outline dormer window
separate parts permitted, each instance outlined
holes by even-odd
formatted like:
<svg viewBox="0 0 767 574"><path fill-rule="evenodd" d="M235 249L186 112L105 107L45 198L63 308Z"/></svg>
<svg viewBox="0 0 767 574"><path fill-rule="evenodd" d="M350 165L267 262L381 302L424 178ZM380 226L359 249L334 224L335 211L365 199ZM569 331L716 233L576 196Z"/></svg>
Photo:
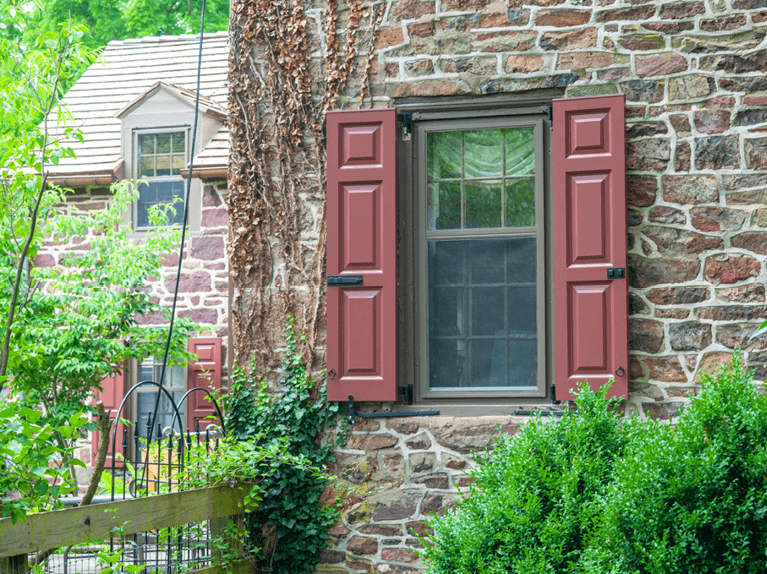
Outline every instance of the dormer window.
<svg viewBox="0 0 767 574"><path fill-rule="evenodd" d="M187 164L187 129L146 130L136 133L136 177L138 181L139 197L135 207L135 219L137 229L145 229L151 227L149 214L151 206L163 204L173 204L176 212L169 215L169 224L181 224L183 220L184 205L183 203L185 182L181 175L181 171Z"/></svg>

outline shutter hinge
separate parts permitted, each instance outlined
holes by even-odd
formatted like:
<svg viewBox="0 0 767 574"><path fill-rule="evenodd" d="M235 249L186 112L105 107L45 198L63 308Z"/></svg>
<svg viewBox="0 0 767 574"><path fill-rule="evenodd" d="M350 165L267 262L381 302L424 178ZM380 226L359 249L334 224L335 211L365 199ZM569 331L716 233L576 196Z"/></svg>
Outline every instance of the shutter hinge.
<svg viewBox="0 0 767 574"><path fill-rule="evenodd" d="M413 112L404 112L406 113L397 114L397 121L403 125L403 140L409 140L411 136L413 125Z"/></svg>
<svg viewBox="0 0 767 574"><path fill-rule="evenodd" d="M348 395L348 420L352 425L356 422L356 417L365 418L387 418L440 415L440 410L397 411L372 413L361 413L356 409L353 395ZM412 385L408 386L412 389ZM404 388L408 387L400 387L400 389Z"/></svg>
<svg viewBox="0 0 767 574"><path fill-rule="evenodd" d="M406 386L402 386L398 387L398 395L401 395L405 404L412 405L413 403L413 385L409 384Z"/></svg>
<svg viewBox="0 0 767 574"><path fill-rule="evenodd" d="M552 384L550 388L550 397L552 404L558 405L562 402L558 400L556 400L556 385Z"/></svg>
<svg viewBox="0 0 767 574"><path fill-rule="evenodd" d="M553 105L550 104L547 108L547 118L550 123L553 123Z"/></svg>

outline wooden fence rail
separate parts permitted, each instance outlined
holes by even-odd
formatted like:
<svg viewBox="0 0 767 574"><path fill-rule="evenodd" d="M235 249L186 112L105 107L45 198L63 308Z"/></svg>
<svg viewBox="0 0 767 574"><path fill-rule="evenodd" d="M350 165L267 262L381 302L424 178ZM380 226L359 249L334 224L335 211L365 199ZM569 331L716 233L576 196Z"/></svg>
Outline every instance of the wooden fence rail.
<svg viewBox="0 0 767 574"><path fill-rule="evenodd" d="M252 485L248 483L237 483L233 485L224 485L92 505L51 511L27 516L25 520L12 525L11 518L0 519L0 574L14 574L26 572L26 555L30 553L103 540L112 537L126 536L168 527L210 521L212 534L220 532L231 516L239 522L243 513L255 509L255 502L246 508L245 499ZM247 560L227 567L227 573L249 572ZM216 566L192 571L198 574L214 574L222 571Z"/></svg>

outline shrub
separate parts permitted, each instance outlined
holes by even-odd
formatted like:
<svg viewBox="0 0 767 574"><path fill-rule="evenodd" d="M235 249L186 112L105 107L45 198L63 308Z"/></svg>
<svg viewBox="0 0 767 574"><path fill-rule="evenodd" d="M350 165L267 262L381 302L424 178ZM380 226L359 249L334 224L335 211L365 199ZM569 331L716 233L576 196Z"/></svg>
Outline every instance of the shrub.
<svg viewBox="0 0 767 574"><path fill-rule="evenodd" d="M601 574L608 572L633 573L731 573L764 572L767 561L767 398L760 393L741 364L741 357L738 352L716 379L706 375L702 376L703 392L681 414L676 425L663 427L651 440L636 441L616 468L615 479L604 505L603 521L590 552L586 571Z"/></svg>
<svg viewBox="0 0 767 574"><path fill-rule="evenodd" d="M561 421L544 422L540 417L525 425L516 437L503 437L472 473L477 479L468 498L461 499L457 510L433 521L434 536L426 540L424 554L432 573L521 573L624 574L751 573L764 572L767 561L767 398L760 393L742 366L740 353L735 354L732 365L725 366L717 378L703 375L701 396L693 399L674 424L618 416L603 390L595 394L584 388L579 392L577 414L567 414Z"/></svg>
<svg viewBox="0 0 767 574"><path fill-rule="evenodd" d="M568 413L558 421L545 421L539 417L524 425L517 436L499 438L492 452L480 460L480 464L471 474L476 478L469 497L458 502L458 510L432 522L436 537L426 544L424 555L434 574L449 574L567 572L570 564L579 561L585 539L598 515L598 501L611 483L615 459L619 456L627 441L626 425L615 409L616 402L605 398L606 388L594 393L584 387L578 392L578 413Z"/></svg>

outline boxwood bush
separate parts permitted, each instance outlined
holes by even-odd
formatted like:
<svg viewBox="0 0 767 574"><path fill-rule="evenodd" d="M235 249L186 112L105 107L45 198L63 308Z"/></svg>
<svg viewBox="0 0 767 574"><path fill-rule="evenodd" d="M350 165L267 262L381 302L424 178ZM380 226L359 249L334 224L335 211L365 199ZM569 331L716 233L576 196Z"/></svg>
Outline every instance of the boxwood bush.
<svg viewBox="0 0 767 574"><path fill-rule="evenodd" d="M515 437L500 437L494 450L479 461L472 473L476 480L468 496L459 501L457 510L430 522L435 534L424 540L424 557L432 574L571 573L587 574L736 573L767 572L767 402L743 368L739 353L717 378L703 376L703 390L671 425L619 414L616 402L605 398L605 388L595 394L582 386L576 404L578 409L555 422L537 418L522 427Z"/></svg>

